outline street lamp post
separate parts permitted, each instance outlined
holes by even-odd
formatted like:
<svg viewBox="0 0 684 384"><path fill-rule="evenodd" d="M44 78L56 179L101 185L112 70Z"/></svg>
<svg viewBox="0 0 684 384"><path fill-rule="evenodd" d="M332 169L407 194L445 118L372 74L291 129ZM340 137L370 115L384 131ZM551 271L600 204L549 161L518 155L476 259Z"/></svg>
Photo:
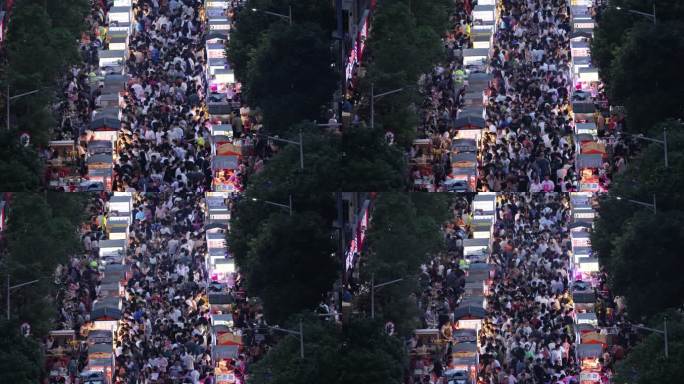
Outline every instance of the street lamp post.
<svg viewBox="0 0 684 384"><path fill-rule="evenodd" d="M270 201L266 200L263 200L255 198L251 198L252 201L257 202L264 202L262 203L285 209L289 211L289 215L292 216L293 212L293 208L292 197L293 196L289 195L289 204L283 204Z"/></svg>
<svg viewBox="0 0 684 384"><path fill-rule="evenodd" d="M27 92L12 96L10 96L10 89L9 85L7 85L6 92L6 129L10 131L10 110L11 106L10 105L11 101L19 98L33 94L34 94L40 91L39 89Z"/></svg>
<svg viewBox="0 0 684 384"><path fill-rule="evenodd" d="M297 335L299 336L300 346L300 358L304 360L304 351L303 326L302 321L300 318L299 325L299 331L296 331L283 328L279 327L267 326L269 329L286 333Z"/></svg>
<svg viewBox="0 0 684 384"><path fill-rule="evenodd" d="M618 10L625 10L625 11L630 13L635 14L646 17L650 19L652 19L654 25L656 25L657 20L656 17L656 9L655 0L653 3L653 13L651 14L648 13L635 10L627 9L623 9L622 7L618 6L615 8Z"/></svg>
<svg viewBox="0 0 684 384"><path fill-rule="evenodd" d="M6 292L6 307L7 305L6 312L6 316L7 320L10 320L11 297L11 291L18 288L28 285L33 284L39 281L39 279L38 279L23 283L12 286L10 284L10 276L8 273L7 277Z"/></svg>
<svg viewBox="0 0 684 384"><path fill-rule="evenodd" d="M261 10L256 8L252 8L251 11L254 12L261 12L270 15L278 17L287 20L291 26L293 22L292 13L292 7L288 5L288 15L283 14L265 10Z"/></svg>
<svg viewBox="0 0 684 384"><path fill-rule="evenodd" d="M375 128L374 127L374 104L375 100L387 95L403 91L404 87L393 90L385 92L375 95L374 90L374 83L371 83L371 95L370 99L371 117L370 115L371 123L371 129Z"/></svg>
<svg viewBox="0 0 684 384"><path fill-rule="evenodd" d="M665 167L668 168L669 166L668 156L667 133L667 128L663 126L663 139L661 140L643 136L644 135L635 135L627 133L620 133L629 136L639 139L657 143L663 145L664 153L664 159Z"/></svg>
<svg viewBox="0 0 684 384"><path fill-rule="evenodd" d="M632 325L632 327L637 329L644 330L645 330L656 333L663 334L664 338L664 353L666 358L669 358L668 340L667 321L667 317L665 316L663 320L663 330L656 329L643 326L636 325Z"/></svg>
<svg viewBox="0 0 684 384"><path fill-rule="evenodd" d="M374 274L372 274L371 277L371 319L375 319L375 300L374 298L375 294L375 290L384 286L385 286L399 282L405 280L402 278L400 278L376 285L375 282L374 278Z"/></svg>
<svg viewBox="0 0 684 384"><path fill-rule="evenodd" d="M643 206L648 207L652 209L654 214L658 213L657 212L656 203L656 196L654 192L653 197L653 202L652 204L630 199L625 199L619 196L614 197L617 198L615 199L622 201L622 200L630 202L634 204Z"/></svg>

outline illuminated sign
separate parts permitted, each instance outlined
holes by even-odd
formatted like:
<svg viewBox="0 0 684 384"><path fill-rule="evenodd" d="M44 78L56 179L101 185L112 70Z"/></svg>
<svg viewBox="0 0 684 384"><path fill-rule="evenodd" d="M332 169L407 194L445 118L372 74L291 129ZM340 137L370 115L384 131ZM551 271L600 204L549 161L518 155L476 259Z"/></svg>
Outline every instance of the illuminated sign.
<svg viewBox="0 0 684 384"><path fill-rule="evenodd" d="M369 22L368 11L366 11L364 15L362 25L352 48L350 52L346 66L346 80L349 81L353 76L353 70L355 66L359 64L362 60L363 54L364 53L369 30Z"/></svg>
<svg viewBox="0 0 684 384"><path fill-rule="evenodd" d="M348 249L346 255L346 270L350 270L353 266L355 254L359 252L362 248L365 240L366 232L369 221L369 202L367 201L364 205L364 211L362 216L357 226L357 232L355 236L351 241Z"/></svg>

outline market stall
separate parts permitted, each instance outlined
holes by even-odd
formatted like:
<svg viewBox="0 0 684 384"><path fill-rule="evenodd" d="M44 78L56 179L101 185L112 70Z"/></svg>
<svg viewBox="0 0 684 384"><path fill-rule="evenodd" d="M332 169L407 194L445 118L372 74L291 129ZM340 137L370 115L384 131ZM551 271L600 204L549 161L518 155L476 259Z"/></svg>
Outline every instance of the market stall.
<svg viewBox="0 0 684 384"><path fill-rule="evenodd" d="M483 306L476 304L464 304L462 301L460 306L454 310L454 320L456 320L459 328L479 330L481 326L482 322L486 315L486 312Z"/></svg>

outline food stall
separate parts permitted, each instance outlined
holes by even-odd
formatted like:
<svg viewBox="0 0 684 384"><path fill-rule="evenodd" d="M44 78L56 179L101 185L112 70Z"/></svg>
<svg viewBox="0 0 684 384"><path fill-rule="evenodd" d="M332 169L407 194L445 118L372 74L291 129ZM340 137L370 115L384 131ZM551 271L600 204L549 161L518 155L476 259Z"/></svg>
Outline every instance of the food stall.
<svg viewBox="0 0 684 384"><path fill-rule="evenodd" d="M468 153L477 153L477 144L476 140L472 139L452 139L450 150L452 154L456 154L465 152Z"/></svg>
<svg viewBox="0 0 684 384"><path fill-rule="evenodd" d="M130 216L132 208L132 198L128 196L119 195L115 195L110 198L109 203L109 212L116 212L120 215L126 215Z"/></svg>
<svg viewBox="0 0 684 384"><path fill-rule="evenodd" d="M112 344L95 344L88 347L88 355L87 366L85 370L87 372L100 372L104 375L105 383L111 383L112 377L114 372L115 358Z"/></svg>
<svg viewBox="0 0 684 384"><path fill-rule="evenodd" d="M454 122L453 126L456 131L455 139L472 139L478 142L482 134L481 130L485 127L485 121L483 117L484 109L483 107L466 107L459 113L459 117Z"/></svg>
<svg viewBox="0 0 684 384"><path fill-rule="evenodd" d="M595 313L593 312L585 312L583 313L575 313L575 322L577 325L586 324L590 325L594 327L598 327L598 320Z"/></svg>
<svg viewBox="0 0 684 384"><path fill-rule="evenodd" d="M578 344L576 352L578 361L580 362L580 384L596 384L601 383L600 372L602 368L599 359L602 359L603 347L599 344Z"/></svg>
<svg viewBox="0 0 684 384"><path fill-rule="evenodd" d="M475 239L463 239L463 255L466 259L470 259L469 255L475 258L484 257L486 258L489 246L489 239L485 238L479 238Z"/></svg>
<svg viewBox="0 0 684 384"><path fill-rule="evenodd" d="M476 195L473 199L472 207L473 211L479 210L486 211L493 211L496 207L496 192L481 192Z"/></svg>
<svg viewBox="0 0 684 384"><path fill-rule="evenodd" d="M469 267L467 274L468 277L473 277L483 281L489 287L493 281L495 274L495 269L493 265L486 263L472 263Z"/></svg>
<svg viewBox="0 0 684 384"><path fill-rule="evenodd" d="M459 328L472 329L479 331L482 322L486 314L484 307L479 303L485 299L480 296L471 296L473 302L465 303L461 302L458 307L454 311L454 320L456 321Z"/></svg>
<svg viewBox="0 0 684 384"><path fill-rule="evenodd" d="M471 169L473 168L477 168L477 154L472 152L465 152L453 153L453 151L450 155L451 168L467 168Z"/></svg>
<svg viewBox="0 0 684 384"><path fill-rule="evenodd" d="M114 36L109 39L109 44L108 48L111 50L118 51L122 51L127 52L128 50L128 37L126 36Z"/></svg>
<svg viewBox="0 0 684 384"><path fill-rule="evenodd" d="M90 330L87 335L87 345L90 346L97 344L106 344L113 345L114 335L112 331L108 330Z"/></svg>
<svg viewBox="0 0 684 384"><path fill-rule="evenodd" d="M481 210L476 210L478 211L473 212L473 220L494 220L495 218L495 210L489 210L485 211Z"/></svg>
<svg viewBox="0 0 684 384"><path fill-rule="evenodd" d="M602 155L596 154L584 154L580 153L576 155L575 162L576 169L578 170L581 177L579 187L580 191L593 192L597 192L601 191L601 187L599 181L598 171L603 165Z"/></svg>
<svg viewBox="0 0 684 384"><path fill-rule="evenodd" d="M49 188L62 191L71 191L75 192L79 190L78 187L82 180L78 170L79 152L78 148L73 140L61 140L59 141L50 141L48 145L50 153L46 165L46 174L48 181Z"/></svg>
<svg viewBox="0 0 684 384"><path fill-rule="evenodd" d="M205 192L205 198L206 210L205 216L208 224L212 224L216 223L221 224L228 224L230 217L230 211L226 201L230 196L230 194L225 192ZM225 225L224 229L228 227Z"/></svg>
<svg viewBox="0 0 684 384"><path fill-rule="evenodd" d="M479 20L484 23L489 22L494 22L495 18L496 6L492 4L488 5L481 4L478 2L476 6L473 7L472 12L472 20Z"/></svg>
<svg viewBox="0 0 684 384"><path fill-rule="evenodd" d="M68 380L69 374L67 369L70 359L73 358L73 351L77 348L79 343L76 338L75 330L54 330L49 332L49 337L52 341L52 347L45 350L44 356L45 360L45 370L50 378L50 382L58 382Z"/></svg>
<svg viewBox="0 0 684 384"><path fill-rule="evenodd" d="M590 247L591 243L590 238L590 232L585 230L584 231L580 230L571 231L571 242L573 250L578 247Z"/></svg>
<svg viewBox="0 0 684 384"><path fill-rule="evenodd" d="M127 240L123 239L113 240L105 240L99 240L99 255L100 259L106 262L110 262L114 264L123 264Z"/></svg>
<svg viewBox="0 0 684 384"><path fill-rule="evenodd" d="M471 167L466 168L462 167L456 167L451 169L450 173L446 176L446 180L442 183L447 192L476 192L477 186L477 167Z"/></svg>
<svg viewBox="0 0 684 384"><path fill-rule="evenodd" d="M417 340L417 345L414 351L411 352L412 354L420 356L429 356L436 352L441 348L443 341L440 336L440 332L439 329L433 328L427 328L425 329L416 329L414 333Z"/></svg>
<svg viewBox="0 0 684 384"><path fill-rule="evenodd" d="M122 307L121 297L106 297L108 298L99 299L94 302L90 316L90 320L93 324L91 329L114 331L118 328L118 320L120 320L122 313L121 309Z"/></svg>
<svg viewBox="0 0 684 384"><path fill-rule="evenodd" d="M466 282L464 288L464 294L470 296L483 296L487 295L487 288L484 280L477 276L468 275L466 278ZM469 277L471 281L467 281Z"/></svg>
<svg viewBox="0 0 684 384"><path fill-rule="evenodd" d="M599 262L599 258L592 256L588 257L579 259L578 268L576 269L575 278L579 277L583 281L591 282L592 286L596 286L599 282L599 278L595 275L600 271Z"/></svg>
<svg viewBox="0 0 684 384"><path fill-rule="evenodd" d="M211 168L214 176L212 182L213 190L232 193L239 191L241 186L240 179L236 171L239 165L239 155L226 155L220 156L216 155L211 160Z"/></svg>
<svg viewBox="0 0 684 384"><path fill-rule="evenodd" d="M598 135L597 134L597 128L596 124L592 121L593 122L581 123L576 123L575 126L575 134L578 135L582 135L586 134L594 136Z"/></svg>
<svg viewBox="0 0 684 384"><path fill-rule="evenodd" d="M112 67L119 67L123 68L124 63L126 55L126 51L122 50L108 50L100 50L98 55L99 59L99 68Z"/></svg>
<svg viewBox="0 0 684 384"><path fill-rule="evenodd" d="M120 23L131 23L132 9L130 5L128 6L115 6L109 9L107 16L109 23L115 22Z"/></svg>
<svg viewBox="0 0 684 384"><path fill-rule="evenodd" d="M452 349L451 360L449 363L448 369L445 373L445 376L454 378L456 382L462 381L466 384L472 384L476 382L478 362L478 356L477 343L473 342L461 342L454 344Z"/></svg>
<svg viewBox="0 0 684 384"><path fill-rule="evenodd" d="M474 49L487 49L489 50L492 46L492 35L487 32L483 33L477 33L472 35L471 39Z"/></svg>
<svg viewBox="0 0 684 384"><path fill-rule="evenodd" d="M463 66L480 66L482 67L486 64L489 57L489 49L483 48L473 48L471 49L463 49Z"/></svg>
<svg viewBox="0 0 684 384"><path fill-rule="evenodd" d="M596 109L595 105L591 102L586 102L578 101L572 103L573 120L577 123L590 122L594 122L594 113Z"/></svg>
<svg viewBox="0 0 684 384"><path fill-rule="evenodd" d="M209 287L209 291L207 295L208 300L210 307L210 314L216 314L231 313L234 302L235 304L235 299L232 294L228 291L224 290L224 285L214 283L210 283ZM214 292L210 289L215 286L218 292Z"/></svg>
<svg viewBox="0 0 684 384"><path fill-rule="evenodd" d="M475 92L482 93L483 98L488 95L488 88L490 84L493 76L489 73L481 72L472 72L468 74L467 83L467 87L469 92Z"/></svg>
<svg viewBox="0 0 684 384"><path fill-rule="evenodd" d="M90 123L89 128L92 133L92 140L103 141L115 142L118 136L118 132L121 126L120 120L116 117L106 116L101 116L100 114Z"/></svg>
<svg viewBox="0 0 684 384"><path fill-rule="evenodd" d="M572 249L573 257L573 261L575 264L579 264L581 259L591 257L592 253L592 251L591 247L575 247Z"/></svg>
<svg viewBox="0 0 684 384"><path fill-rule="evenodd" d="M588 65L587 66L578 68L577 71L577 75L575 79L575 89L589 90L592 89L592 86L596 86L600 81L598 68Z"/></svg>
<svg viewBox="0 0 684 384"><path fill-rule="evenodd" d="M477 220L473 220L470 225L470 229L474 239L490 239L491 235L492 227L492 220L482 219Z"/></svg>
<svg viewBox="0 0 684 384"><path fill-rule="evenodd" d="M587 289L585 290L572 290L572 296L573 302L575 306L575 310L579 313L589 312L593 312L596 300L596 297L592 289Z"/></svg>

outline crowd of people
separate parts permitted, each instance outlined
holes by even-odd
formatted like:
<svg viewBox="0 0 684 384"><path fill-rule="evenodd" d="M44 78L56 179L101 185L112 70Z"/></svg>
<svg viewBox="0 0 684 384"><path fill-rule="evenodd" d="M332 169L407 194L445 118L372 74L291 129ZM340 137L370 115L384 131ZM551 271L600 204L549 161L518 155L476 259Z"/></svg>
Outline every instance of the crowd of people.
<svg viewBox="0 0 684 384"><path fill-rule="evenodd" d="M577 382L578 366L576 362L572 295L569 288L570 246L567 228L570 212L567 194L506 194L500 200L491 257L501 274L494 285L489 301L488 318L481 333L482 362L484 367L480 374L494 383Z"/></svg>
<svg viewBox="0 0 684 384"><path fill-rule="evenodd" d="M563 192L573 190L576 177L573 165L575 148L572 138L573 131L570 107L572 81L570 77L571 56L569 42L571 27L568 3L564 0L543 1L505 1L501 10L500 21L496 32L490 64L494 77L490 90L482 156L481 188L492 191L504 191Z"/></svg>
<svg viewBox="0 0 684 384"><path fill-rule="evenodd" d="M116 146L117 158L114 168L115 175L113 190L156 192L181 190L188 186L194 191L209 190L211 178L211 159L207 111L204 102L207 91L203 65L205 61L204 48L205 25L201 18L202 1L192 0L162 2L142 0L133 3L133 23L128 45L129 54L125 61L126 71L130 78L126 85L125 106L122 111L122 124Z"/></svg>
<svg viewBox="0 0 684 384"><path fill-rule="evenodd" d="M502 3L499 17L487 66L493 78L486 90L486 116L478 154L478 191L555 192L568 192L577 190L580 178L575 167L575 156L579 149L574 134L571 107L573 100L572 59L570 49L571 19L567 0L543 1L511 0ZM453 26L444 40L448 61L420 79L419 83L425 98L422 105L419 136L428 141L414 144L410 152L413 166L412 175L416 189L439 190L451 171L450 156L451 143L456 133L452 124L464 105L468 73L478 69L462 67L462 49L471 47L470 37L473 20L465 3L456 0L452 18ZM597 124L598 142L608 150L602 167L596 170L602 190L607 190L614 175L620 171L639 148L621 134L624 128L624 115L611 110L602 83L593 84L589 99L598 109L592 121ZM592 7L595 15L601 7Z"/></svg>
<svg viewBox="0 0 684 384"><path fill-rule="evenodd" d="M427 138L430 142L430 146L413 145L409 155L415 165L412 176L414 180L424 179L428 180L430 185L439 186L445 179L450 170L449 154L451 137L453 136L453 121L457 118L458 108L461 103L459 98L465 81L465 69L462 65L462 50L471 47L470 37L472 17L467 6L468 1L456 0L450 16L450 29L443 40L444 47L446 52L446 62L435 67L432 72L422 75L418 83L420 92L423 97L423 102L420 109L420 124L418 128L419 137Z"/></svg>
<svg viewBox="0 0 684 384"><path fill-rule="evenodd" d="M479 365L477 371L478 382L493 384L538 383L579 383L580 363L577 359L576 350L578 343L574 317L576 310L573 298L574 288L571 276L570 203L568 194L544 193L530 194L508 193L498 196L496 218L492 233L489 261L495 272L487 297L487 304L478 339ZM458 308L463 296L468 267L463 255L463 240L472 237L472 208L467 196L456 198L452 208L453 216L443 227L447 251L434 255L421 269L420 278L422 293L419 297L422 329L437 329L442 343L430 343L415 334L408 342L412 358L408 383L444 384L456 344L451 335L459 328L454 318L454 310ZM616 364L639 339L627 320L624 302L612 295L607 285L607 274L603 270L596 275L597 283L592 291L597 299L593 305L600 329L614 336L600 356L601 380L610 380Z"/></svg>

